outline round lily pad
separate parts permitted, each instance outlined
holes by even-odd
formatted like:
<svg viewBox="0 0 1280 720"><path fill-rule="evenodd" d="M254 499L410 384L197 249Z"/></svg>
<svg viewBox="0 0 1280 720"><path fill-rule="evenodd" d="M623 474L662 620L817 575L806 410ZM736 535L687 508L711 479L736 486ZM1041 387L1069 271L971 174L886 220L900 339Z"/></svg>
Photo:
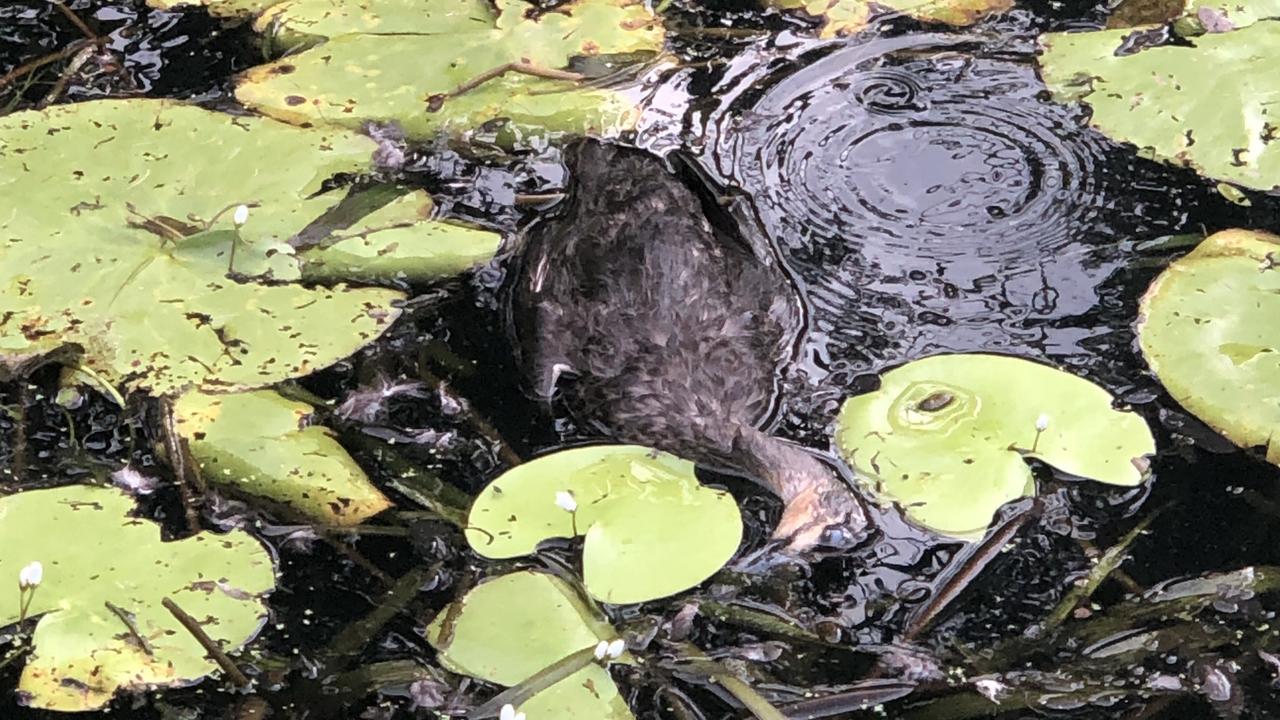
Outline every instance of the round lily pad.
<svg viewBox="0 0 1280 720"><path fill-rule="evenodd" d="M598 446L565 450L536 459L505 472L482 491L472 506L466 536L475 551L489 558L509 558L532 553L540 542L550 538L583 536L583 570L585 586L594 597L609 603L634 603L668 596L698 585L722 567L737 550L742 534L741 515L731 495L702 486L695 477L693 463L642 446ZM563 508L567 492L577 508L571 512Z"/></svg>
<svg viewBox="0 0 1280 720"><path fill-rule="evenodd" d="M255 636L268 616L263 596L275 587L273 560L264 545L241 530L222 535L205 532L179 541L164 542L157 524L131 516L134 500L115 488L71 486L18 493L0 499L0 575L9 585L0 595L0 625L18 621L24 597L29 601L26 617L40 617L17 689L33 707L64 711L92 710L105 706L117 690L189 683L218 670L203 648L161 603L166 597L199 622L207 634L232 654ZM35 561L43 566L42 583L21 598L16 584L20 569Z"/></svg>
<svg viewBox="0 0 1280 720"><path fill-rule="evenodd" d="M1194 251L1172 263L1151 285L1141 301L1138 325L1139 343L1146 360L1172 397L1203 421L1241 447L1265 447L1268 460L1280 465L1280 444L1275 435L1280 423L1280 326L1280 236L1257 231L1227 230L1206 238Z"/></svg>
<svg viewBox="0 0 1280 720"><path fill-rule="evenodd" d="M866 489L884 499L901 505L908 518L939 533L965 538L982 534L1002 503L1035 493L1034 476L1022 458L1034 457L1069 474L1113 485L1134 486L1144 479L1155 442L1145 421L1134 413L1114 410L1110 393L1083 379L1032 361L990 354L957 354L928 357L883 374L880 390L846 400L837 419L836 440L839 452L853 465Z"/></svg>
<svg viewBox="0 0 1280 720"><path fill-rule="evenodd" d="M1270 0L1265 3L1235 2L1191 3L1195 10L1216 13L1217 23L1229 31L1203 34L1178 43L1146 47L1128 42L1136 30L1128 28L1076 33L1048 33L1042 37L1041 70L1045 82L1058 100L1084 102L1092 108L1092 124L1109 137L1132 144L1148 155L1167 162L1189 166L1210 177L1262 191L1280 187L1280 110L1273 101L1280 93L1280 74L1273 71L1280 62L1280 21L1259 19L1277 11Z"/></svg>
<svg viewBox="0 0 1280 720"><path fill-rule="evenodd" d="M216 396L192 391L178 398L173 405L177 430L189 440L189 448L207 482L277 502L316 523L341 526L357 524L390 507L391 503L373 484L327 428L306 424L314 409L309 405L284 398L270 389Z"/></svg>
<svg viewBox="0 0 1280 720"><path fill-rule="evenodd" d="M435 617L427 631L427 640L437 649L442 665L455 672L508 686L522 682L565 657L617 637L617 632L588 608L564 580L542 573L526 571L509 574L482 583ZM628 720L633 717L607 670L594 662L530 698L518 708L531 718L563 718L567 720Z"/></svg>

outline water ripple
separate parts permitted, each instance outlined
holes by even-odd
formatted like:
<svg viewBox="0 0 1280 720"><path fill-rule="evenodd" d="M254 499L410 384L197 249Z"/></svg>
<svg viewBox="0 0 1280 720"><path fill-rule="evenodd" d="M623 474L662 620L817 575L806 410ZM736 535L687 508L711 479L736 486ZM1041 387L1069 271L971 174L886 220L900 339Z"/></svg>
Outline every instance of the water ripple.
<svg viewBox="0 0 1280 720"><path fill-rule="evenodd" d="M848 387L854 372L938 351L997 350L1039 355L1076 352L1081 336L1077 328L1056 336L1049 322L1088 313L1098 303L1097 288L1125 262L1118 241L1179 227L1186 215L1161 181L1144 190L1129 156L1086 127L1075 110L1047 102L1030 56L995 51L969 36L915 35L834 45L806 46L765 59L748 54L733 65L718 88L720 106L704 115L704 160L723 181L746 189L763 224L804 283L814 312L811 371L843 373L834 384Z"/></svg>

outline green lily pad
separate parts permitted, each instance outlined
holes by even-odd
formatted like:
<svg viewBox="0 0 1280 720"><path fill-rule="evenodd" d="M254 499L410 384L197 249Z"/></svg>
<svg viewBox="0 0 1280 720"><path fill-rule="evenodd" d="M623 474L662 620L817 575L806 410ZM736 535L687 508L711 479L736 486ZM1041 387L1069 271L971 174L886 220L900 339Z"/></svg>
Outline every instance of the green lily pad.
<svg viewBox="0 0 1280 720"><path fill-rule="evenodd" d="M300 125L336 124L355 129L368 121L395 121L411 138L426 139L441 133L459 135L498 118L506 122L505 140L531 133L597 133L633 125L639 114L634 102L612 89L577 89L573 82L508 73L454 97L443 97L461 85L508 63L527 62L545 70L568 70L573 58L658 53L664 42L663 28L644 4L619 0L575 0L530 18L531 6L520 0L499 0L492 9L487 3L450 0L364 0L360 12L334 11L328 0L299 0L283 4L259 20L260 30L285 33L277 38L284 44L300 42L299 33L330 38L318 46L246 72L237 85L236 96L242 103L272 117Z"/></svg>
<svg viewBox="0 0 1280 720"><path fill-rule="evenodd" d="M921 21L959 26L972 25L987 15L1008 10L1013 6L1013 0L932 0L924 2L920 0L770 0L769 4L781 9L799 9L811 15L824 18L825 22L821 32L822 37L831 37L855 33L867 27L876 15L884 11L901 13Z"/></svg>
<svg viewBox="0 0 1280 720"><path fill-rule="evenodd" d="M475 552L490 558L509 558L533 553L539 543L550 538L584 536L583 572L586 589L595 597L609 603L634 603L668 596L696 586L721 568L733 555L741 541L742 523L736 503L729 494L702 486L695 477L693 463L641 446L598 446L565 450L536 459L505 472L482 491L472 506L466 535ZM571 493L578 509L570 513L557 504L557 493Z"/></svg>
<svg viewBox="0 0 1280 720"><path fill-rule="evenodd" d="M302 276L307 281L358 280L372 282L405 281L423 281L455 274L483 265L494 257L501 243L501 236L496 233L443 222L431 222L433 203L425 192L417 191L403 196L367 215L350 228L334 232L324 244L302 254Z"/></svg>
<svg viewBox="0 0 1280 720"><path fill-rule="evenodd" d="M1035 493L1034 478L1023 457L1036 458L1069 474L1113 485L1134 486L1144 479L1155 442L1146 423L1134 413L1112 410L1113 398L1105 390L1085 380L1041 364L1016 358L984 354L955 354L924 358L883 374L880 390L846 400L837 419L836 440L839 452L854 466L869 492L901 505L908 518L937 532L962 538L980 536L1003 503Z"/></svg>
<svg viewBox="0 0 1280 720"><path fill-rule="evenodd" d="M192 6L204 6L213 16L230 17L241 17L255 15L281 1L279 0L147 0L147 4L160 10L174 10Z"/></svg>
<svg viewBox="0 0 1280 720"><path fill-rule="evenodd" d="M548 574L522 571L483 582L438 615L427 629L426 638L437 649L440 662L451 671L507 686L516 685L571 654L618 637L615 630L591 611L566 582ZM531 718L555 718L569 720L627 720L634 718L605 667L593 663L530 698L518 708Z"/></svg>
<svg viewBox="0 0 1280 720"><path fill-rule="evenodd" d="M218 665L206 658L204 649L161 603L167 597L199 622L207 634L232 654L255 636L268 616L263 597L275 587L273 559L262 544L241 530L222 535L205 532L179 541L163 542L158 525L132 516L134 501L116 489L84 485L24 492L0 498L0 577L11 583L0 595L0 624L14 624L21 616L21 601L16 583L20 569L34 561L43 565L43 581L30 593L27 617L40 616L17 689L33 707L67 712L103 708L118 690L187 684L216 671Z"/></svg>
<svg viewBox="0 0 1280 720"><path fill-rule="evenodd" d="M1139 343L1147 362L1174 399L1231 441L1243 447L1265 447L1268 460L1280 465L1280 443L1275 436L1280 423L1280 405L1274 400L1280 389L1280 330L1275 321L1280 311L1280 237L1268 233L1243 230L1228 230L1211 235L1189 254L1173 263L1154 281L1142 299L1138 324Z"/></svg>
<svg viewBox="0 0 1280 720"><path fill-rule="evenodd" d="M1092 107L1092 125L1113 139L1133 144L1152 158L1193 168L1206 176L1267 192L1280 187L1280 107L1273 100L1280 95L1280 74L1272 71L1280 62L1280 21L1258 19L1275 15L1274 3L1231 2L1193 3L1188 11L1204 7L1221 13L1236 30L1203 34L1181 43L1118 53L1134 30L1127 28L1078 33L1052 33L1042 36L1042 78L1059 101L1081 101Z"/></svg>
<svg viewBox="0 0 1280 720"><path fill-rule="evenodd" d="M431 200L422 192L406 196L376 214L385 224L356 226L356 234L297 257L287 240L341 200L342 190L323 192L323 183L335 174L367 172L376 143L362 136L333 129L302 129L268 120L217 113L172 102L140 99L81 103L0 117L0 310L0 366L14 370L55 349L72 346L83 355L81 364L116 386L158 394L177 394L191 387L226 391L259 387L326 367L377 337L398 316L401 293L383 289L317 288L297 284L306 268L309 277L381 276L390 268L407 277L457 270L478 261L485 247L496 247L497 235L488 235L488 245L464 228L453 234L430 219ZM410 228L430 229L436 239L429 249L405 241ZM242 227L235 226L235 206L252 206ZM361 252L370 255L370 268L356 268Z"/></svg>
<svg viewBox="0 0 1280 720"><path fill-rule="evenodd" d="M372 483L327 428L305 423L314 410L310 405L286 399L273 391L262 390L216 396L194 392L179 397L174 404L174 416L179 433L189 441L190 450L206 482L279 503L316 523L341 526L357 524L390 507L391 503Z"/></svg>

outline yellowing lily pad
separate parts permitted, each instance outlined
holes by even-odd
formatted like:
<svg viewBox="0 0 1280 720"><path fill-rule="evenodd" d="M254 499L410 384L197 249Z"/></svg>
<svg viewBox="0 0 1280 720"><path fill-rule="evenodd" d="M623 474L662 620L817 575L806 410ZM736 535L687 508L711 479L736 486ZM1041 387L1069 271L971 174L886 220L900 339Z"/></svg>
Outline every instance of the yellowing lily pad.
<svg viewBox="0 0 1280 720"><path fill-rule="evenodd" d="M1260 18L1276 16L1274 2L1193 2L1188 11L1217 13L1215 23L1236 29L1194 36L1176 44L1122 51L1134 29L1124 28L1082 33L1051 33L1043 36L1040 63L1045 82L1058 100L1085 102L1092 110L1092 125L1113 139L1131 143L1155 159L1191 167L1207 176L1266 192L1280 187L1280 104L1280 74L1272 71L1280 62L1280 21Z"/></svg>
<svg viewBox="0 0 1280 720"><path fill-rule="evenodd" d="M324 192L324 183L334 175L367 172L377 143L365 137L335 129L302 129L269 120L223 114L167 101L138 99L89 102L0 117L0 366L15 368L59 347L82 352L81 364L119 388L172 396L192 387L222 391L259 387L324 368L377 337L400 313L394 304L404 296L393 290L345 287L317 288L298 284L305 266L311 278L403 276L417 278L436 272L452 272L478 262L486 249L496 247L497 235L480 238L471 229L438 228L425 193L411 193L375 214L334 243L297 257L288 240L340 201L343 191ZM414 227L433 237L430 248L407 240ZM250 208L242 227L235 224L239 204Z"/></svg>
<svg viewBox="0 0 1280 720"><path fill-rule="evenodd" d="M412 138L428 138L441 133L457 135L499 118L507 124L507 139L530 133L595 133L632 126L639 115L635 104L617 90L580 89L572 82L509 72L454 97L445 97L460 86L509 63L528 63L544 71L568 70L573 58L658 53L664 42L663 28L644 4L619 0L575 0L537 14L522 0L500 0L491 8L487 3L450 0L363 0L360 13L347 8L336 13L326 0L298 0L280 5L258 22L262 31L284 33L277 38L285 44L300 42L299 33L328 40L318 46L246 72L235 91L239 101L265 114L295 124L336 124L355 129L368 121L395 121Z"/></svg>
<svg viewBox="0 0 1280 720"><path fill-rule="evenodd" d="M437 649L442 665L455 672L508 686L522 682L569 655L617 638L617 633L606 622L595 616L565 581L543 573L526 571L513 573L484 582L436 616L427 631L427 640ZM535 695L517 708L531 718L555 718L567 720L628 720L633 717L606 668L593 663Z"/></svg>
<svg viewBox="0 0 1280 720"><path fill-rule="evenodd" d="M959 26L970 26L989 14L1009 10L1013 5L1013 0L770 0L770 4L781 9L800 9L811 15L824 18L825 22L821 32L823 38L854 33L865 28L879 11L898 12L921 21Z"/></svg>
<svg viewBox="0 0 1280 720"><path fill-rule="evenodd" d="M532 553L540 542L550 538L584 536L583 571L585 586L594 597L609 603L635 603L668 596L696 586L721 568L737 550L742 534L741 517L734 499L727 493L702 486L695 477L693 463L641 446L597 446L559 451L511 469L489 484L473 502L466 535L474 551L491 558L510 558ZM577 510L563 510L566 492Z"/></svg>
<svg viewBox="0 0 1280 720"><path fill-rule="evenodd" d="M837 419L836 440L839 452L853 465L867 490L882 498L899 504L910 519L936 532L961 538L980 536L1002 504L1035 493L1034 478L1023 457L1034 457L1069 474L1113 485L1137 486L1147 474L1147 456L1154 453L1154 441L1146 423L1134 413L1113 410L1111 395L1091 382L1031 361L989 354L959 354L928 357L883 374L880 390L846 400Z"/></svg>
<svg viewBox="0 0 1280 720"><path fill-rule="evenodd" d="M1268 233L1242 230L1228 230L1211 235L1189 254L1173 263L1152 283L1142 300L1138 326L1139 342L1146 360L1173 398L1202 420L1241 447L1265 447L1268 460L1280 465L1280 443L1275 436L1280 420L1280 326L1275 322L1280 312L1280 237Z"/></svg>
<svg viewBox="0 0 1280 720"><path fill-rule="evenodd" d="M390 501L368 480L367 476L326 428L306 424L314 408L304 403L289 400L270 390L261 390L223 395L211 395L194 392L183 395L173 405L178 432L189 441L190 450L206 482L277 502L319 524L353 526L390 507Z"/></svg>
<svg viewBox="0 0 1280 720"><path fill-rule="evenodd" d="M32 707L63 711L95 710L104 706L118 690L187 684L216 671L217 665L206 657L204 649L161 603L167 597L199 622L207 634L232 654L254 637L268 616L263 597L275 587L273 559L262 544L241 530L222 535L205 532L179 541L163 542L157 524L130 516L134 502L115 488L71 486L0 497L0 575L9 585L0 595L0 624L15 623L21 616L22 599L16 583L20 569L35 561L43 567L43 580L30 594L26 617L40 617L17 689Z"/></svg>

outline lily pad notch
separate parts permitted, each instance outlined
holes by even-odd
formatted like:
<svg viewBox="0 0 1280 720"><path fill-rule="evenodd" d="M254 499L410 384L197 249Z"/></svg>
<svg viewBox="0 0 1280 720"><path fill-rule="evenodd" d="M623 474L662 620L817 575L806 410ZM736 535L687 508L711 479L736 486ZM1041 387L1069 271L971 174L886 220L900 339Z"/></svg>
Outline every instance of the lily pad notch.
<svg viewBox="0 0 1280 720"><path fill-rule="evenodd" d="M880 390L846 400L837 419L835 439L839 453L853 466L866 490L885 501L899 504L909 519L940 534L966 539L981 537L1002 504L1037 493L1034 475L1024 458L1034 458L1070 475L1118 486L1136 486L1146 478L1155 445L1148 425L1137 413L1113 409L1114 399L1107 391L1081 378L1029 360L989 354L954 354L929 357L884 373Z"/></svg>
<svg viewBox="0 0 1280 720"><path fill-rule="evenodd" d="M671 595L698 585L720 569L736 552L742 537L741 514L731 494L703 486L695 476L693 463L645 446L609 445L562 450L515 467L499 476L478 495L470 512L467 539L477 554L497 559L531 555L544 539L583 537L583 576L586 590L598 600L615 604L642 602Z"/></svg>

